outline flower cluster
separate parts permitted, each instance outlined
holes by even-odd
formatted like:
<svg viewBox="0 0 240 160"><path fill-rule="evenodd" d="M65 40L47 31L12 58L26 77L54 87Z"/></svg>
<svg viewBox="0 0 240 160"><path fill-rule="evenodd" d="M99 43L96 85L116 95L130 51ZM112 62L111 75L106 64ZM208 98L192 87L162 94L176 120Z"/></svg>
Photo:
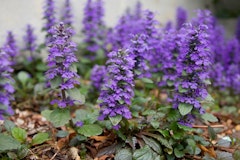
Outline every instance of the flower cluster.
<svg viewBox="0 0 240 160"><path fill-rule="evenodd" d="M101 90L102 86L104 83L106 78L105 78L107 74L106 72L106 68L105 66L95 65L92 70L91 72L91 76L90 79L92 83L92 86L99 91Z"/></svg>
<svg viewBox="0 0 240 160"><path fill-rule="evenodd" d="M179 122L184 125L191 126L190 120L188 115L192 113L193 110L198 111L201 115L206 111L202 107L200 101L205 99L207 97L208 93L206 89L206 82L209 78L208 72L211 61L211 56L209 44L208 35L206 32L208 26L204 25L200 25L196 26L189 23L184 26L181 30L179 35L180 37L180 51L178 59L177 69L178 75L178 80L175 84L175 91L173 107L178 109L183 117ZM181 112L183 110L187 110L189 112Z"/></svg>
<svg viewBox="0 0 240 160"><path fill-rule="evenodd" d="M117 51L113 51L108 54L108 61L106 62L108 75L107 76L107 83L104 84L101 91L99 99L101 101L100 106L101 107L99 120L102 120L108 117L114 117L118 115L119 115L127 119L131 119L131 112L130 112L128 107L131 103L131 99L133 98L134 94L133 88L134 84L134 78L133 69L135 61L131 57L126 50L121 50Z"/></svg>
<svg viewBox="0 0 240 160"><path fill-rule="evenodd" d="M47 45L50 41L51 43L51 36L52 38L51 32L47 32L56 24L55 11L55 5L54 0L46 0L44 8L44 17L42 18L46 19L46 22L43 28L46 32L47 30L46 40L45 38L45 42Z"/></svg>
<svg viewBox="0 0 240 160"><path fill-rule="evenodd" d="M4 48L9 48L4 52L8 52L6 53L9 54L11 60L14 60L17 55L18 55L19 51L17 46L16 43L16 42L13 34L10 30L7 35L6 41L4 45Z"/></svg>
<svg viewBox="0 0 240 160"><path fill-rule="evenodd" d="M35 52L37 46L36 43L36 37L33 32L33 29L31 25L27 25L26 34L23 38L25 42L25 47L24 49L30 52L31 56L30 59L31 59L35 58L33 56L33 52Z"/></svg>
<svg viewBox="0 0 240 160"><path fill-rule="evenodd" d="M96 51L98 51L101 47L102 49L102 44L98 44L103 40L104 30L104 26L103 17L104 15L103 4L102 0L98 0L94 2L92 0L88 0L86 5L84 9L83 28L83 32L85 35L84 41L88 46L87 45L87 49L90 53L85 57L92 59L92 60L95 59L96 55Z"/></svg>
<svg viewBox="0 0 240 160"><path fill-rule="evenodd" d="M173 87L173 85L177 78L176 64L178 60L177 61L178 53L178 46L176 42L178 41L177 32L177 31L173 29L169 29L162 37L160 41L159 40L159 45L161 45L161 52L162 56L161 58L163 59L159 68L159 69L163 74L162 78L158 84L159 86L164 87Z"/></svg>
<svg viewBox="0 0 240 160"><path fill-rule="evenodd" d="M61 22L60 24L52 28L50 31L53 36L52 39L53 39L50 45L49 53L48 58L47 60L49 69L46 73L47 78L51 83L53 88L58 88L61 90L62 96L59 100L54 100L53 99L52 104L57 103L59 107L63 107L63 108L69 105L73 105L74 100L69 97L66 97L65 91L67 91L74 88L74 85L78 85L79 83L80 82L76 79L79 78L79 77L73 67L73 63L77 62L77 59L74 53L76 50L76 44L70 40L73 33L73 30L70 28L65 28L63 23Z"/></svg>
<svg viewBox="0 0 240 160"><path fill-rule="evenodd" d="M62 20L65 25L72 26L72 25L73 19L72 21L73 17L73 16L71 12L72 10L70 2L70 0L65 0L64 8L62 18Z"/></svg>
<svg viewBox="0 0 240 160"><path fill-rule="evenodd" d="M132 35L131 42L129 47L129 51L131 56L134 60L135 61L134 70L134 74L136 78L149 77L149 67L147 66L146 59L146 53L148 50L147 40L147 36L145 34L142 34L138 35Z"/></svg>
<svg viewBox="0 0 240 160"><path fill-rule="evenodd" d="M188 15L187 14L186 10L181 7L178 7L177 10L176 17L176 21L177 25L176 23L176 29L179 30L182 26L185 22L186 23Z"/></svg>
<svg viewBox="0 0 240 160"><path fill-rule="evenodd" d="M129 46L131 35L134 35L144 33L143 17L142 12L141 3L138 2L136 5L134 12L132 14L129 10L122 16L121 16L116 26L114 26L114 28L108 33L106 42L107 44L111 44L111 51L116 51L119 49L124 48Z"/></svg>
<svg viewBox="0 0 240 160"><path fill-rule="evenodd" d="M8 49L10 48L4 48L4 49L0 51L0 62L1 60L0 67L0 120L2 120L5 118L2 116L7 115L12 115L13 113L13 111L11 107L10 101L13 100L12 93L13 95L14 89L12 83L14 81L11 77L10 73L14 71L13 70L10 66L11 66L10 58L8 54Z"/></svg>

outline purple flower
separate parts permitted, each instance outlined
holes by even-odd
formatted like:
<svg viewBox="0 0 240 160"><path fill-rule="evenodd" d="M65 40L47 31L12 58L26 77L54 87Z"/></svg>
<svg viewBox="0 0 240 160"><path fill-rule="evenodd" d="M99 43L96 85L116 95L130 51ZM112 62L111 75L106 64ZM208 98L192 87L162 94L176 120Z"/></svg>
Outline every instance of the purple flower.
<svg viewBox="0 0 240 160"><path fill-rule="evenodd" d="M46 74L47 79L54 84L57 88L61 90L62 96L59 100L54 100L53 99L52 104L56 103L60 106L58 107L64 108L68 106L69 105L73 105L73 101L76 101L69 98L71 97L66 97L66 91L74 88L74 86L79 84L77 72L73 69L73 63L77 62L78 61L74 53L76 50L76 45L75 43L71 41L71 37L73 34L73 30L70 28L65 28L64 24L61 22L60 24L52 28L50 31L53 36L52 38L52 42L50 44L49 54L47 60L49 68Z"/></svg>
<svg viewBox="0 0 240 160"><path fill-rule="evenodd" d="M81 127L85 124L81 121L77 121L75 124L75 126L80 127Z"/></svg>
<svg viewBox="0 0 240 160"><path fill-rule="evenodd" d="M167 31L166 32L166 33L162 35L162 37L160 41L159 42L159 46L161 46L159 50L160 51L159 53L161 57L160 61L159 61L161 65L158 68L158 72L159 70L162 74L163 73L161 80L158 84L158 85L162 87L166 87L171 88L175 82L177 78L177 74L176 67L177 66L179 50L178 51L179 46L177 44L178 40L178 33L175 29L171 29Z"/></svg>
<svg viewBox="0 0 240 160"><path fill-rule="evenodd" d="M71 3L70 5L70 0L65 0L64 8L63 13L62 19L63 23L69 26L72 26L73 19L72 21L73 17L73 16L71 12L72 12Z"/></svg>
<svg viewBox="0 0 240 160"><path fill-rule="evenodd" d="M104 13L103 4L102 0L98 0L95 2L91 1L93 0L88 0L86 5L84 9L83 28L83 32L85 36L84 41L87 45L88 55L86 55L86 57L92 60L96 58L96 53L98 50L103 48L103 41L103 37L105 33L104 28L105 25L103 21ZM102 41L102 44L99 43L101 43Z"/></svg>
<svg viewBox="0 0 240 160"><path fill-rule="evenodd" d="M175 91L173 103L173 108L180 108L180 106L192 107L192 110L186 115L181 115L183 116L180 121L187 119L188 114L194 113L191 111L197 111L201 114L203 114L204 110L201 105L200 101L205 99L207 97L208 93L206 89L206 82L209 78L209 69L211 62L211 54L209 40L207 32L208 26L204 25L199 25L195 26L190 23L184 26L180 31L179 37L180 37L179 45L180 52L178 58L179 62L177 65L178 81L175 82Z"/></svg>
<svg viewBox="0 0 240 160"><path fill-rule="evenodd" d="M14 112L11 107L10 101L14 99L12 95L13 95L14 91L14 88L12 84L14 81L11 76L11 74L13 71L12 67L11 69L11 64L10 57L7 53L7 48L4 48L0 50L0 62L1 60L0 67L0 120L3 120L5 115L10 115L14 114Z"/></svg>
<svg viewBox="0 0 240 160"><path fill-rule="evenodd" d="M44 11L44 15L43 19L46 19L46 22L43 28L46 32L47 31L47 34L45 40L46 46L50 41L51 43L51 36L52 38L51 32L48 32L56 23L55 12L55 5L54 0L46 0L45 2Z"/></svg>
<svg viewBox="0 0 240 160"><path fill-rule="evenodd" d="M171 25L173 25L171 21L168 21L165 26L164 30L167 31L168 31L174 27Z"/></svg>
<svg viewBox="0 0 240 160"><path fill-rule="evenodd" d="M25 42L25 47L24 49L30 52L31 56L29 59L33 59L34 58L33 56L33 52L35 52L37 46L36 43L36 36L34 35L32 26L28 24L27 26L26 33L26 34L23 38Z"/></svg>
<svg viewBox="0 0 240 160"><path fill-rule="evenodd" d="M177 8L176 17L176 21L177 25L176 23L176 29L179 30L182 26L185 22L186 24L187 19L187 15L188 17L186 10L181 7L179 7Z"/></svg>
<svg viewBox="0 0 240 160"><path fill-rule="evenodd" d="M92 70L90 79L91 79L92 84L95 89L99 91L101 90L102 86L105 82L105 81L107 74L106 68L105 66L95 65Z"/></svg>
<svg viewBox="0 0 240 160"><path fill-rule="evenodd" d="M150 77L149 68L147 65L146 60L146 52L148 51L147 36L145 34L142 34L138 35L132 35L131 40L131 41L129 48L128 46L130 54L134 60L135 61L134 70L135 77L140 77L138 78L146 77Z"/></svg>
<svg viewBox="0 0 240 160"><path fill-rule="evenodd" d="M114 117L119 115L127 119L129 119L132 117L128 107L131 103L131 99L133 98L134 94L133 88L134 84L134 78L133 69L135 62L131 56L130 56L126 50L120 50L117 52L113 51L108 54L108 61L106 62L108 75L107 78L108 82L103 85L100 95L99 100L102 101L99 106L101 107L99 120L102 120L108 117Z"/></svg>
<svg viewBox="0 0 240 160"><path fill-rule="evenodd" d="M7 35L7 37L6 41L4 45L4 48L10 48L4 51L8 54L9 54L10 58L10 59L14 61L15 57L19 54L19 51L17 46L16 43L16 42L13 34L10 30Z"/></svg>

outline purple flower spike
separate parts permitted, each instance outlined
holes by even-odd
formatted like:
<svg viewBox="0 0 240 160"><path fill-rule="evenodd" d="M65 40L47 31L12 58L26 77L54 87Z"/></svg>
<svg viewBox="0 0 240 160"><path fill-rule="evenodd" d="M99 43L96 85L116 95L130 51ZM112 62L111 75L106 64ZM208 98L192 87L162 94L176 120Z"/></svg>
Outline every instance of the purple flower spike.
<svg viewBox="0 0 240 160"><path fill-rule="evenodd" d="M103 4L102 0L98 0L94 2L92 0L88 0L86 5L84 9L83 28L83 32L85 36L84 41L87 45L87 50L91 52L85 56L93 61L96 57L96 53L99 49L103 48L103 47L102 43L100 46L99 42L103 41L104 29L103 31L104 26L103 17L104 17L104 13Z"/></svg>
<svg viewBox="0 0 240 160"><path fill-rule="evenodd" d="M19 53L18 47L17 47L15 39L13 33L10 31L9 30L6 41L4 45L4 48L9 48L9 49L5 51L8 55L9 53L10 59L14 61L15 58Z"/></svg>
<svg viewBox="0 0 240 160"><path fill-rule="evenodd" d="M72 21L73 17L73 16L71 12L72 12L71 3L70 5L70 0L65 0L64 8L63 13L62 19L63 23L69 26L72 26L73 20Z"/></svg>
<svg viewBox="0 0 240 160"><path fill-rule="evenodd" d="M47 33L45 41L46 45L50 42L51 42L51 38L52 36L50 32L48 32L51 28L52 27L56 24L55 11L55 9L54 0L46 0L45 3L46 3L44 7L44 17L42 18L46 19L46 22L43 28L46 32L47 30Z"/></svg>
<svg viewBox="0 0 240 160"><path fill-rule="evenodd" d="M105 82L105 79L107 78L105 78L107 74L106 67L104 66L95 65L92 70L91 75L91 79L90 77L93 86L96 90L100 91L102 87L102 86Z"/></svg>
<svg viewBox="0 0 240 160"><path fill-rule="evenodd" d="M101 107L99 120L102 120L106 118L118 116L118 115L123 117L127 119L129 119L132 117L128 107L131 103L131 99L133 98L134 94L133 88L134 84L134 78L133 69L135 62L131 56L130 57L126 50L120 50L117 52L113 51L108 54L109 59L106 63L108 76L107 77L108 83L105 83L101 91L99 99L101 101L100 106Z"/></svg>
<svg viewBox="0 0 240 160"><path fill-rule="evenodd" d="M179 43L180 49L180 53L178 58L179 62L177 65L178 80L175 84L175 90L173 107L178 108L183 117L180 121L186 122L185 120L190 121L185 117L192 113L193 110L198 111L201 115L205 112L201 105L200 101L205 99L208 95L206 88L207 83L206 82L209 78L209 68L211 64L211 58L210 43L208 37L207 31L208 27L204 25L195 26L190 23L184 26L180 31L180 39ZM187 113L181 113L181 107L188 107L190 111Z"/></svg>
<svg viewBox="0 0 240 160"><path fill-rule="evenodd" d="M73 30L70 28L65 28L64 24L61 22L60 24L52 28L50 31L53 36L52 38L52 42L50 44L49 54L47 60L49 68L47 72L46 71L46 76L49 81L54 84L55 87L51 86L54 88L57 88L61 90L62 95L61 99L52 101L52 104L56 103L59 107L64 108L68 106L69 105L73 105L75 100L71 99L70 97L66 97L66 93L65 92L69 90L74 88L74 86L79 84L77 72L73 69L73 63L77 62L78 61L74 53L76 50L76 45L75 43L71 41L71 37L73 34Z"/></svg>
<svg viewBox="0 0 240 160"><path fill-rule="evenodd" d="M176 27L176 29L179 30L182 26L185 22L186 24L187 19L187 15L188 17L187 13L188 12L184 9L180 7L177 8L176 19L176 24L177 22Z"/></svg>
<svg viewBox="0 0 240 160"><path fill-rule="evenodd" d="M146 59L145 55L149 48L148 47L147 40L147 36L144 34L140 34L142 35L132 35L130 47L130 54L135 61L136 62L134 66L134 71L135 77L141 78L146 77L150 77L149 69L148 65L147 67Z"/></svg>
<svg viewBox="0 0 240 160"><path fill-rule="evenodd" d="M14 99L12 95L14 92L15 91L13 85L11 84L15 81L11 78L11 72L12 74L13 70L10 66L11 66L10 57L5 50L7 48L2 48L4 49L0 50L0 88L0 120L3 120L5 115L11 115L14 113L11 107L10 101Z"/></svg>
<svg viewBox="0 0 240 160"><path fill-rule="evenodd" d="M35 52L37 46L35 42L36 42L36 37L33 32L33 29L31 25L27 25L26 34L23 38L25 42L25 47L24 49L30 52L31 56L29 59L33 59L34 58L33 56L33 52Z"/></svg>

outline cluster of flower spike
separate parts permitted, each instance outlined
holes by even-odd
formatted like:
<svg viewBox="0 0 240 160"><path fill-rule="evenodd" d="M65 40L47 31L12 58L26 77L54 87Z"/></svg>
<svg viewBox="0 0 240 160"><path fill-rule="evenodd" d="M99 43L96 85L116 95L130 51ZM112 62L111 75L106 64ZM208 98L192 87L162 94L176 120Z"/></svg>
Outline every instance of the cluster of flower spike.
<svg viewBox="0 0 240 160"><path fill-rule="evenodd" d="M0 120L2 120L5 118L2 116L7 115L12 115L13 113L13 111L11 107L10 101L13 100L12 93L13 95L14 89L12 85L13 80L11 77L11 72L13 72L13 69L9 66L11 66L10 57L9 57L7 49L9 49L10 48L5 48L2 50L0 50L0 88Z"/></svg>
<svg viewBox="0 0 240 160"><path fill-rule="evenodd" d="M134 78L133 69L135 61L131 57L126 50L121 50L117 51L113 51L108 54L108 60L106 64L107 66L107 74L108 72L107 79L108 81L104 84L100 94L99 100L101 100L100 107L101 107L99 120L102 120L108 117L114 117L118 115L119 115L127 119L131 119L131 112L130 112L128 107L131 103L131 99L133 98L134 94L133 88L134 84Z"/></svg>
<svg viewBox="0 0 240 160"><path fill-rule="evenodd" d="M70 0L65 0L64 10L63 11L62 22L67 25L70 26L72 26L73 19L72 21L73 17L73 16L71 12L72 12L71 3L70 5Z"/></svg>
<svg viewBox="0 0 240 160"><path fill-rule="evenodd" d="M33 29L31 25L27 25L26 34L24 37L25 44L25 48L24 49L30 52L31 56L29 59L33 59L34 58L33 56L33 52L35 52L37 46L36 43L36 37L33 32Z"/></svg>
<svg viewBox="0 0 240 160"><path fill-rule="evenodd" d="M200 101L205 99L207 97L208 93L206 89L206 82L209 78L208 73L209 67L211 63L211 56L209 44L208 35L206 32L208 26L204 25L200 25L196 26L189 23L184 26L180 31L180 39L179 43L181 44L180 48L180 52L178 58L177 70L178 74L178 80L175 84L176 90L174 97L174 102L173 104L174 108L178 108L183 116L179 122L184 125L191 126L192 122L194 119L194 115L192 115L192 111L197 110L201 115L205 112L201 105ZM188 112L186 113L181 111L182 108L187 108Z"/></svg>
<svg viewBox="0 0 240 160"><path fill-rule="evenodd" d="M103 3L102 0L95 0L97 1L88 0L86 5L84 9L83 28L83 32L85 36L84 41L88 46L87 49L90 53L85 57L92 59L95 59L96 54L95 52L99 50L101 47L102 46L98 43L102 41L103 41L103 33L104 35L103 29L104 25L103 20L104 13L103 6L102 7Z"/></svg>
<svg viewBox="0 0 240 160"><path fill-rule="evenodd" d="M46 32L47 30L47 33L45 41L46 44L50 42L51 40L51 36L52 36L50 32L48 32L56 23L55 13L55 9L54 0L46 0L46 3L44 7L44 17L42 18L46 19L46 22L43 28Z"/></svg>
<svg viewBox="0 0 240 160"><path fill-rule="evenodd" d="M67 97L65 91L72 89L77 85L80 83L77 79L79 77L76 72L72 67L73 63L77 62L78 61L74 53L76 50L76 44L71 41L71 37L74 31L70 28L65 28L63 23L60 23L60 24L52 28L50 31L53 36L52 38L52 42L50 44L49 55L47 60L49 69L46 73L47 78L55 87L53 88L57 88L60 89L62 94L60 99L53 100L51 104L57 103L59 107L63 108L70 105L73 105L74 100L70 99L70 97Z"/></svg>
<svg viewBox="0 0 240 160"><path fill-rule="evenodd" d="M9 48L7 49L6 50L7 54L11 57L9 58L14 61L15 57L17 56L19 51L18 52L18 47L17 47L15 39L13 34L10 30L7 35L6 41L4 45L4 48Z"/></svg>
<svg viewBox="0 0 240 160"><path fill-rule="evenodd" d="M91 72L91 76L90 79L92 83L92 85L96 90L100 91L106 79L105 76L107 75L106 71L106 67L105 66L95 65L92 70Z"/></svg>

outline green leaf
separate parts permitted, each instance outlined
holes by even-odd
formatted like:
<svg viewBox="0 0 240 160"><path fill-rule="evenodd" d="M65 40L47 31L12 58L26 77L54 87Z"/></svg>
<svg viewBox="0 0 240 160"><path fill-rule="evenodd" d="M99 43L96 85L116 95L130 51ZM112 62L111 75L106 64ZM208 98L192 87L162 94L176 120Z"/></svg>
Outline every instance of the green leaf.
<svg viewBox="0 0 240 160"><path fill-rule="evenodd" d="M56 136L61 138L66 137L70 134L69 133L68 131L61 130L57 132Z"/></svg>
<svg viewBox="0 0 240 160"><path fill-rule="evenodd" d="M85 123L83 124L92 124L97 121L99 115L99 111L98 110L94 110L93 112L82 109L79 109L75 112L76 116L73 120L74 123L78 122L76 121L81 121Z"/></svg>
<svg viewBox="0 0 240 160"><path fill-rule="evenodd" d="M179 150L176 148L174 148L174 153L177 158L180 158L184 156L186 154L184 152Z"/></svg>
<svg viewBox="0 0 240 160"><path fill-rule="evenodd" d="M136 160L150 160L154 159L152 150L148 147L150 146L145 145L143 148L135 150L133 155L133 159Z"/></svg>
<svg viewBox="0 0 240 160"><path fill-rule="evenodd" d="M32 145L36 145L41 144L48 140L49 138L49 134L47 133L39 133L35 135L34 134L32 141Z"/></svg>
<svg viewBox="0 0 240 160"><path fill-rule="evenodd" d="M17 149L21 147L21 144L15 139L8 135L2 134L0 132L0 143L1 141L0 146L0 152L10 150Z"/></svg>
<svg viewBox="0 0 240 160"><path fill-rule="evenodd" d="M21 82L23 86L25 86L27 82L30 77L28 73L24 71L20 71L17 75L18 80Z"/></svg>
<svg viewBox="0 0 240 160"><path fill-rule="evenodd" d="M211 140L215 140L217 138L217 134L216 133L212 127L208 126L208 130L209 136Z"/></svg>
<svg viewBox="0 0 240 160"><path fill-rule="evenodd" d="M214 122L218 122L218 120L214 115L209 113L206 113L202 115L202 117L205 121Z"/></svg>
<svg viewBox="0 0 240 160"><path fill-rule="evenodd" d="M167 80L167 84L170 88L171 87L174 85L174 82L169 80Z"/></svg>
<svg viewBox="0 0 240 160"><path fill-rule="evenodd" d="M109 115L109 118L111 122L113 125L114 126L116 126L118 124L120 124L118 123L122 120L122 116L120 115L116 115L118 116L110 117Z"/></svg>
<svg viewBox="0 0 240 160"><path fill-rule="evenodd" d="M145 137L147 136L142 136L143 139L145 143L149 146L156 152L159 154L163 153L162 152L162 149L159 143L155 140L151 138Z"/></svg>
<svg viewBox="0 0 240 160"><path fill-rule="evenodd" d="M183 86L179 86L178 89L179 92L182 93L186 93L188 90L184 88L181 87Z"/></svg>
<svg viewBox="0 0 240 160"><path fill-rule="evenodd" d="M146 135L151 137L157 140L163 145L169 149L172 150L172 147L168 140L163 137L163 136L155 134L147 133Z"/></svg>
<svg viewBox="0 0 240 160"><path fill-rule="evenodd" d="M55 88L59 87L59 85L60 85L62 81L61 77L58 76L54 78L55 79L50 80L51 88L53 89L57 89Z"/></svg>
<svg viewBox="0 0 240 160"><path fill-rule="evenodd" d="M11 131L13 137L17 140L22 143L26 141L27 136L27 132L23 129L16 127L14 127Z"/></svg>
<svg viewBox="0 0 240 160"><path fill-rule="evenodd" d="M51 119L51 117L50 116L53 111L51 110L45 110L41 112L41 115L47 119L49 122Z"/></svg>
<svg viewBox="0 0 240 160"><path fill-rule="evenodd" d="M184 103L180 103L178 106L178 107L180 114L184 116L191 112L193 108L193 105Z"/></svg>
<svg viewBox="0 0 240 160"><path fill-rule="evenodd" d="M185 131L194 131L195 129L190 127L179 124L177 124L179 128L184 130Z"/></svg>
<svg viewBox="0 0 240 160"><path fill-rule="evenodd" d="M15 125L12 121L6 120L4 122L5 129L9 132L11 132L11 131L15 126Z"/></svg>
<svg viewBox="0 0 240 160"><path fill-rule="evenodd" d="M80 128L77 130L79 134L81 134L87 137L95 136L96 135L100 135L103 131L103 130L99 125L95 124L87 124L89 125L84 125Z"/></svg>
<svg viewBox="0 0 240 160"><path fill-rule="evenodd" d="M240 158L240 151L239 150L235 150L233 154L233 156L234 160L239 160Z"/></svg>
<svg viewBox="0 0 240 160"><path fill-rule="evenodd" d="M168 121L172 122L173 121L177 121L181 116L178 111L178 110L170 108L172 109L168 112L167 117Z"/></svg>
<svg viewBox="0 0 240 160"><path fill-rule="evenodd" d="M130 150L131 149L122 149L118 151L114 158L116 160L132 160L132 154Z"/></svg>
<svg viewBox="0 0 240 160"><path fill-rule="evenodd" d="M50 113L50 122L52 122L55 127L60 127L68 123L71 118L69 109L65 108L64 109L60 108L58 108L54 110Z"/></svg>
<svg viewBox="0 0 240 160"><path fill-rule="evenodd" d="M141 78L141 80L145 83L154 83L151 79L147 78Z"/></svg>
<svg viewBox="0 0 240 160"><path fill-rule="evenodd" d="M79 89L75 88L68 90L67 91L67 92L69 96L72 100L77 100L73 103L78 104L84 104L85 102L85 96L81 94Z"/></svg>

